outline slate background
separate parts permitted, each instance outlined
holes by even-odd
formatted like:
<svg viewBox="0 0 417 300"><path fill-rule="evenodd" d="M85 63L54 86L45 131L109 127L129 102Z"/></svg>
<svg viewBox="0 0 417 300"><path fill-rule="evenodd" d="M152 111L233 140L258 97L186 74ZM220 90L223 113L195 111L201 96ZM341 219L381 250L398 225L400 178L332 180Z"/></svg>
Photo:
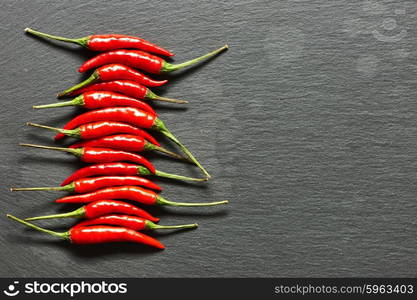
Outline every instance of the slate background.
<svg viewBox="0 0 417 300"><path fill-rule="evenodd" d="M162 277L390 276L416 276L417 258L416 190L417 146L415 66L416 3L400 1L239 1L19 1L3 0L0 4L1 132L0 136L1 212L29 216L71 209L51 202L59 193L12 193L7 190L12 186L56 185L80 165L75 158L59 153L20 148L18 142L52 144L52 133L24 126L27 121L60 126L80 111L72 108L38 111L30 109L35 104L55 102L54 94L82 79L76 68L92 54L74 46L47 42L25 35L22 30L28 26L53 34L77 37L95 33L115 32L141 36L176 52L175 62L184 61L228 43L231 50L198 67L170 75L171 85L154 91L169 97L180 97L191 101L186 110L171 104L160 106L161 117L215 176L207 185L189 185L159 180L165 189L163 195L172 200L203 201L231 200L228 208L194 209L167 208L151 211L163 216L163 223L199 222L201 226L195 231L156 234L168 247L163 253L138 245L72 246L26 229L1 217L0 222L0 277L21 276L67 277L71 276ZM198 176L196 169L156 155L151 158L160 170ZM52 220L40 224L62 230L73 222Z"/></svg>

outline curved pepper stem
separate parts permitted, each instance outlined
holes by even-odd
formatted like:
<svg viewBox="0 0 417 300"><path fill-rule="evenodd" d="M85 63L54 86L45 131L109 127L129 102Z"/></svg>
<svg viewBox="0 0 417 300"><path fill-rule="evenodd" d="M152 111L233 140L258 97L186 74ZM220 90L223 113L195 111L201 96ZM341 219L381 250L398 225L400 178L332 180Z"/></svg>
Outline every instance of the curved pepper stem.
<svg viewBox="0 0 417 300"><path fill-rule="evenodd" d="M59 191L74 192L75 188L74 182L64 186L54 187L36 187L14 188L10 188L11 191Z"/></svg>
<svg viewBox="0 0 417 300"><path fill-rule="evenodd" d="M84 99L82 95L81 95L69 101L55 103L42 105L33 106L32 108L35 109L40 109L53 108L71 106L83 106L84 104Z"/></svg>
<svg viewBox="0 0 417 300"><path fill-rule="evenodd" d="M215 202L203 203L192 203L176 202L170 201L166 199L159 195L157 195L156 202L156 204L161 205L176 206L193 207L212 206L225 204L229 204L227 200Z"/></svg>
<svg viewBox="0 0 417 300"><path fill-rule="evenodd" d="M179 175L175 174L167 173L162 171L156 170L155 175L161 177L173 179L185 181L196 181L198 182L207 181L207 178L196 178Z"/></svg>
<svg viewBox="0 0 417 300"><path fill-rule="evenodd" d="M18 218L12 215L8 214L6 216L11 219L31 228L57 237L61 238L65 240L70 240L70 237L69 232L57 232L46 229L35 225Z"/></svg>
<svg viewBox="0 0 417 300"><path fill-rule="evenodd" d="M152 222L148 220L146 220L145 223L145 228L150 230L165 229L191 229L199 227L197 226L199 225L195 223L193 224L173 225L159 225Z"/></svg>
<svg viewBox="0 0 417 300"><path fill-rule="evenodd" d="M165 154L171 157L184 161L188 162L193 163L189 158L182 156L169 150L159 146L153 144L149 142L145 142L144 150L155 151L157 151Z"/></svg>
<svg viewBox="0 0 417 300"><path fill-rule="evenodd" d="M64 134L64 135L76 138L81 138L81 134L79 129L68 130L60 128L57 128L39 124L29 122L25 125L36 127L51 130L60 133Z"/></svg>
<svg viewBox="0 0 417 300"><path fill-rule="evenodd" d="M145 97L145 98L156 101L162 101L166 102L184 104L189 102L185 100L183 100L174 99L162 97L157 95L150 90L148 88Z"/></svg>
<svg viewBox="0 0 417 300"><path fill-rule="evenodd" d="M70 148L56 147L47 146L31 144L20 143L21 146L37 148L44 149L61 151L70 153L78 157L81 157L83 154L83 148L74 149Z"/></svg>
<svg viewBox="0 0 417 300"><path fill-rule="evenodd" d="M74 39L57 36L44 33L37 31L34 30L30 28L26 28L25 31L26 32L33 35L40 37L45 38L56 40L70 43L74 43L80 45L87 48L89 37L86 37Z"/></svg>
<svg viewBox="0 0 417 300"><path fill-rule="evenodd" d="M172 72L197 63L205 59L216 55L223 51L228 49L228 45L226 45L222 47L209 53L199 57L180 64L171 64L165 61L164 62L160 71L160 73Z"/></svg>
<svg viewBox="0 0 417 300"><path fill-rule="evenodd" d="M60 218L83 218L85 215L85 211L84 207L81 207L73 211L66 213L49 215L41 216L27 218L24 220L28 221L39 220L45 219Z"/></svg>
<svg viewBox="0 0 417 300"><path fill-rule="evenodd" d="M161 132L162 133L179 146L184 153L199 167L206 176L208 180L209 178L210 180L211 176L206 170L197 160L185 145L184 145L171 133L165 125L160 119L156 118L155 121L153 128Z"/></svg>
<svg viewBox="0 0 417 300"><path fill-rule="evenodd" d="M151 173L147 168L140 166L138 166L138 171L136 172L140 175L146 176L149 175L154 175L165 178L174 179L184 181L194 181L198 182L207 181L207 178L196 178L188 177L180 175L172 174L157 170L156 170L155 174Z"/></svg>
<svg viewBox="0 0 417 300"><path fill-rule="evenodd" d="M62 97L66 95L87 85L89 85L99 80L100 78L100 77L97 71L94 71L90 77L80 83L73 86L69 88L58 94L57 95L58 98Z"/></svg>

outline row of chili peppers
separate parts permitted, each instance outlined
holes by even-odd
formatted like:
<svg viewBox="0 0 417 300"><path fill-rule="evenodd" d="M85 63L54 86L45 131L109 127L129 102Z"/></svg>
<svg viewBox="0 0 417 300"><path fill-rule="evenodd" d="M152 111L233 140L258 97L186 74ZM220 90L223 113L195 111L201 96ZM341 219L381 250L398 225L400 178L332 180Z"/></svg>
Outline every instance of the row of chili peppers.
<svg viewBox="0 0 417 300"><path fill-rule="evenodd" d="M227 45L200 57L177 65L171 64L154 54L171 57L174 53L140 38L117 34L95 35L77 39L72 39L50 35L27 28L25 31L36 36L77 44L94 51L106 51L88 60L79 69L79 73L94 69L92 75L82 82L58 94L58 97L77 96L70 101L34 106L35 109L53 108L68 106L81 106L91 111L85 112L73 119L61 128L32 123L27 125L47 129L56 132L55 140L59 140L66 136L83 140L66 148L28 144L20 144L24 146L61 151L73 154L84 162L94 164L81 168L62 182L60 186L50 187L12 188L12 191L42 190L61 191L78 194L58 198L55 203L81 203L86 204L73 212L28 218L24 220L8 214L9 218L35 229L78 244L89 244L127 241L146 244L161 249L165 246L157 240L138 231L142 230L195 228L198 224L170 225L158 225L159 218L153 216L141 208L120 200L127 200L147 205L196 206L211 206L228 203L224 201L205 203L186 203L167 200L157 193L161 191L161 187L143 176L150 175L188 181L207 181L211 176L187 148L171 132L150 105L142 101L146 99L184 104L188 101L162 97L155 94L147 87L156 87L165 84L168 80L155 80L135 69L155 74L167 73L186 67L213 56L227 49ZM195 178L159 171L144 156L134 153L143 151L156 151L198 166L205 176L201 178ZM35 225L27 221L55 218L86 218L66 232L56 232ZM173 152L163 147L145 129L158 131L179 146L185 156Z"/></svg>

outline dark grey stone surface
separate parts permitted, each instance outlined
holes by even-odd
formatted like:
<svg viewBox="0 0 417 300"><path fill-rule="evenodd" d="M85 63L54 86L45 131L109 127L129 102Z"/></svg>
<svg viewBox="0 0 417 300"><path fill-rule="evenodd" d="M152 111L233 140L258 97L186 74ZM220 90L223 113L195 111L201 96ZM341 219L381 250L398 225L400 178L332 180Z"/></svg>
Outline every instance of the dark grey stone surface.
<svg viewBox="0 0 417 300"><path fill-rule="evenodd" d="M164 224L197 222L202 226L196 231L156 234L167 246L166 251L160 252L134 245L73 246L29 230L4 218L0 217L0 276L43 276L188 277L359 276L416 276L417 260L416 188L417 153L415 55L416 3L400 1L147 1L19 1L3 0L0 4L1 34L0 61L1 75L1 212L24 217L72 209L51 202L61 194L47 193L10 193L8 187L56 185L82 164L65 154L21 148L18 142L29 142L52 145L52 133L24 126L27 121L60 126L80 111L69 108L33 112L31 105L54 102L56 93L81 80L76 68L92 54L73 46L47 42L25 35L22 30L28 26L47 32L71 37L110 32L138 35L176 51L176 63L192 58L228 43L230 51L196 68L170 75L171 85L154 91L167 96L189 99L190 103L185 110L173 105L163 105L159 110L161 117L195 154L215 177L206 185L187 185L163 180L164 196L173 200L196 201L231 200L228 208L192 209L168 208L151 211L163 217ZM196 169L156 155L151 158L159 169L182 174L199 175ZM62 231L74 221L50 220L39 224Z"/></svg>

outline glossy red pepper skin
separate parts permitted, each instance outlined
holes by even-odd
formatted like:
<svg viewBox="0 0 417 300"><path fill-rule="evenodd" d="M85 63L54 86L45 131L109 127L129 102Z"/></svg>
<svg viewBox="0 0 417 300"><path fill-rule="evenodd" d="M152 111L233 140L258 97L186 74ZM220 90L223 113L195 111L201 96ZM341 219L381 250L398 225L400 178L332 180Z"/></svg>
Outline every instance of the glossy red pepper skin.
<svg viewBox="0 0 417 300"><path fill-rule="evenodd" d="M105 65L112 63L117 63L126 65L135 68L143 70L148 73L159 74L162 68L165 61L161 58L151 54L142 51L136 50L129 50L121 49L107 52L100 54L88 60L83 64L80 67L78 71L83 72Z"/></svg>
<svg viewBox="0 0 417 300"><path fill-rule="evenodd" d="M97 73L98 78L102 81L125 80L129 80L148 87L155 87L160 86L168 82L168 80L155 80L134 69L124 65L120 64L110 64L98 68L95 72Z"/></svg>
<svg viewBox="0 0 417 300"><path fill-rule="evenodd" d="M102 163L120 161L128 161L137 163L143 165L151 174L155 174L156 171L154 166L145 158L139 154L123 151L105 148L86 147L80 148L69 148L46 146L42 145L26 144L22 143L19 145L28 147L44 149L66 152L74 155L80 159L84 162L89 163Z"/></svg>
<svg viewBox="0 0 417 300"><path fill-rule="evenodd" d="M88 203L105 199L123 199L133 201L147 205L164 205L175 206L194 207L211 206L227 204L228 200L205 203L198 203L176 202L170 201L157 194L156 192L136 186L116 186L102 189L89 193L68 196L57 199L55 202L60 203ZM45 218L49 218L47 217L38 217L35 219Z"/></svg>
<svg viewBox="0 0 417 300"><path fill-rule="evenodd" d="M86 85L85 81L78 84L62 92L57 95L59 97L67 95L73 96L88 92L96 92L105 91L116 92L138 99L142 100L144 99L156 101L161 101L173 103L188 103L188 101L168 98L159 96L155 94L149 89L145 86L133 81L127 80L114 80L112 81L105 82L90 84L92 85ZM46 108L58 107L65 106L84 105L82 98L77 97L71 101L69 101L62 103L55 103L47 105L34 106L35 109ZM93 81L92 76L87 81ZM119 101L118 106L121 102ZM128 104L124 105L127 106Z"/></svg>
<svg viewBox="0 0 417 300"><path fill-rule="evenodd" d="M78 179L102 175L123 175L127 176L132 175L132 176L139 175L143 176L152 175L179 180L188 181L205 181L205 179L193 178L186 177L178 175L166 173L158 170L157 169L154 175L151 171L144 167L139 165L132 164L120 162L113 162L111 163L105 163L88 166L82 168L78 170L64 180L59 186L65 186Z"/></svg>
<svg viewBox="0 0 417 300"><path fill-rule="evenodd" d="M53 108L71 106L81 106L89 110L101 108L122 106L127 107L134 107L156 115L156 113L152 107L148 104L140 100L110 91L89 91L80 95L69 101L55 103L42 105L37 105L33 106L34 109L38 109Z"/></svg>
<svg viewBox="0 0 417 300"><path fill-rule="evenodd" d="M78 179L90 177L100 175L116 175L131 176L138 175L138 165L120 162L115 162L111 163L106 163L93 165L84 167L76 171L71 175L64 180L60 185L63 186L68 184Z"/></svg>
<svg viewBox="0 0 417 300"><path fill-rule="evenodd" d="M144 244L160 249L164 249L163 244L153 238L128 228L100 225L72 228L66 232L58 232L49 230L35 225L26 221L13 216L7 213L7 217L12 219L28 227L71 242L75 244L97 244L113 242L132 242Z"/></svg>
<svg viewBox="0 0 417 300"><path fill-rule="evenodd" d="M148 179L142 177L136 176L98 176L100 177L86 178L81 178L76 180L72 182L73 188L73 192L78 193L86 193L94 191L102 188L114 186L121 186L125 185L140 186L161 192L162 188Z"/></svg>
<svg viewBox="0 0 417 300"><path fill-rule="evenodd" d="M107 225L120 226L134 230L139 231L148 229L146 225L147 221L146 219L135 216L125 215L107 215L101 216L96 218L83 221L76 224L73 228L86 226L97 225Z"/></svg>
<svg viewBox="0 0 417 300"><path fill-rule="evenodd" d="M89 37L87 44L87 48L94 51L107 51L117 49L139 49L144 51L153 53L169 57L174 55L173 53L167 50L152 43L141 38L126 35L114 34L106 34L104 35L93 35Z"/></svg>
<svg viewBox="0 0 417 300"><path fill-rule="evenodd" d="M82 139L95 139L110 135L117 134L127 134L136 135L144 138L148 141L160 147L160 143L150 134L146 131L140 128L125 123L110 121L100 121L98 122L91 123L80 125L78 128Z"/></svg>
<svg viewBox="0 0 417 300"><path fill-rule="evenodd" d="M184 68L197 63L203 60L218 54L228 49L227 45L222 47L204 55L179 64L170 64L161 58L142 51L134 50L128 50L124 49L111 51L100 54L90 59L80 66L79 72L83 72L100 66L114 63L118 63L139 69L141 69L149 73L159 74L162 73L170 72Z"/></svg>
<svg viewBox="0 0 417 300"><path fill-rule="evenodd" d="M121 186L119 187L113 187L101 189L94 192L84 194L80 195L75 195L63 197L56 200L55 202L60 203L88 203L99 200L108 199L122 199L134 201L144 204L149 205L157 205L157 195L155 192L138 187L132 186Z"/></svg>
<svg viewBox="0 0 417 300"><path fill-rule="evenodd" d="M101 225L94 226L82 227L71 228L68 232L70 241L75 244L96 244L118 242L132 242L137 243L144 244L160 249L165 249L164 245L157 240L151 237L128 228L121 227L117 227Z"/></svg>
<svg viewBox="0 0 417 300"><path fill-rule="evenodd" d="M158 225L148 219L130 215L110 214L112 215L106 215L91 219L82 221L74 226L72 228L81 227L96 225L106 225L119 226L131 229L137 231L146 230L169 229L189 229L198 227L198 224L167 225Z"/></svg>
<svg viewBox="0 0 417 300"><path fill-rule="evenodd" d="M83 124L100 121L108 121L125 122L141 128L152 128L156 120L156 116L148 113L142 110L130 107L116 107L112 108L106 108L90 111L82 114L76 117L67 123L63 128L66 129L73 129ZM55 140L61 139L66 135L59 133L55 136Z"/></svg>
<svg viewBox="0 0 417 300"><path fill-rule="evenodd" d="M121 135L106 136L98 139L90 140L79 142L72 144L69 148L94 147L98 147L116 149L124 151L137 152L145 151L147 142L143 137L131 135L123 134L119 134Z"/></svg>
<svg viewBox="0 0 417 300"><path fill-rule="evenodd" d="M160 145L153 136L146 131L140 128L124 123L120 122L108 121L98 121L100 122L95 122L83 124L76 128L67 130L62 128L58 128L34 123L28 122L27 125L39 128L48 129L73 138L86 140L91 139L95 139L111 135L118 134L122 133L137 136L146 139L146 141L151 143L159 147Z"/></svg>
<svg viewBox="0 0 417 300"><path fill-rule="evenodd" d="M71 193L85 193L108 187L117 186L124 186L128 185L135 186L140 186L157 191L161 191L161 188L156 184L149 180L142 177L136 176L98 176L100 177L88 178L83 178L77 179L70 183L66 185L57 187L31 187L15 188L11 188L11 191L63 191Z"/></svg>
<svg viewBox="0 0 417 300"><path fill-rule="evenodd" d="M147 159L142 156L138 154L124 151L116 150L112 149L102 148L85 147L77 149L82 149L82 156L79 158L83 161L87 163L102 163L120 161L128 161L137 163L143 165L153 173L155 173L155 168Z"/></svg>
<svg viewBox="0 0 417 300"><path fill-rule="evenodd" d="M71 96L78 95L87 92L107 91L112 92L120 93L129 97L137 98L141 100L147 98L148 92L149 94L149 89L144 86L132 81L124 80L116 80L112 81L93 84L74 91L74 92L70 93ZM124 106L129 106L128 104Z"/></svg>
<svg viewBox="0 0 417 300"><path fill-rule="evenodd" d="M107 136L92 140L82 141L69 146L70 149L75 149L80 148L91 147L106 148L125 151L129 152L156 151L167 155L174 158L182 160L187 160L184 157L165 148L157 146L145 140L145 138L139 136L123 134Z"/></svg>
<svg viewBox="0 0 417 300"><path fill-rule="evenodd" d="M100 108L121 106L128 107L134 107L143 110L152 114L156 115L156 113L152 107L148 104L144 102L134 98L103 89L100 91L92 91L83 93L82 96L84 104L84 108L92 110Z"/></svg>
<svg viewBox="0 0 417 300"><path fill-rule="evenodd" d="M121 214L132 215L149 220L153 222L158 222L159 218L154 217L144 210L125 202L113 200L108 200L104 199L90 203L75 210L65 213L49 215L27 218L28 221L48 219L59 218L75 218L92 219L110 214Z"/></svg>
<svg viewBox="0 0 417 300"><path fill-rule="evenodd" d="M132 215L146 219L154 222L158 222L159 218L154 217L144 210L128 203L121 201L112 200L108 200L104 199L105 200L94 201L96 202L89 203L83 207L84 211L84 215L83 217L87 219L91 219L110 214L123 214Z"/></svg>
<svg viewBox="0 0 417 300"><path fill-rule="evenodd" d="M161 85L165 84L167 80L162 81L158 81L154 80L135 70L126 66L119 64L111 64L99 68L94 71L88 78L81 82L73 86L58 94L58 98L59 97L71 94L74 95L76 91L89 86L90 85L97 82L111 82L119 80L124 80L129 82L134 83L140 87L143 86L147 87L148 86L152 87ZM147 90L148 95L151 92Z"/></svg>
<svg viewBox="0 0 417 300"><path fill-rule="evenodd" d="M26 28L25 31L36 36L57 40L69 43L74 43L82 46L88 49L95 51L105 51L117 49L124 49L128 48L137 49L165 56L173 56L174 54L167 50L148 41L141 38L126 35L116 34L111 34L93 35L80 38L67 38L44 33L34 30L30 28Z"/></svg>

